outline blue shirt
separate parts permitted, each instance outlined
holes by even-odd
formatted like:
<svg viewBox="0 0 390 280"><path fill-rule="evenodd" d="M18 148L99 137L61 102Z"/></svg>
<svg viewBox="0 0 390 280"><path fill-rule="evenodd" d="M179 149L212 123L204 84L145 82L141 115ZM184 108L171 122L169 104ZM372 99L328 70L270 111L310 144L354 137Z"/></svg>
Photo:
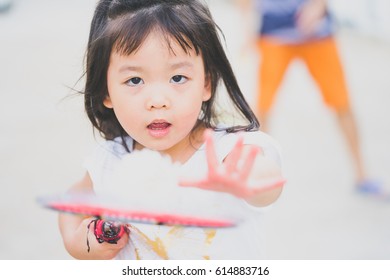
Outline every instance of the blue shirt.
<svg viewBox="0 0 390 280"><path fill-rule="evenodd" d="M262 35L272 36L288 43L299 43L322 38L332 35L332 20L328 12L326 16L325 16L315 32L308 37L308 36L304 34L297 28L296 21L296 15L300 8L307 0L256 0L256 8L261 16L261 26L259 32Z"/></svg>

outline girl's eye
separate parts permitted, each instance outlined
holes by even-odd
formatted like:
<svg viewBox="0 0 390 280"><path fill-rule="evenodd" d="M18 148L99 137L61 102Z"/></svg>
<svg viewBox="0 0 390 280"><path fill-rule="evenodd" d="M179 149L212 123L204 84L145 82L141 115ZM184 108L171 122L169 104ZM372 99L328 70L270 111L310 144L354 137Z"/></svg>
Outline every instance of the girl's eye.
<svg viewBox="0 0 390 280"><path fill-rule="evenodd" d="M136 86L142 84L143 84L143 80L142 79L138 77L133 77L135 78L132 78L127 81L126 82L127 85L132 86Z"/></svg>
<svg viewBox="0 0 390 280"><path fill-rule="evenodd" d="M181 84L187 81L188 79L182 75L176 75L172 77L171 80L174 83Z"/></svg>

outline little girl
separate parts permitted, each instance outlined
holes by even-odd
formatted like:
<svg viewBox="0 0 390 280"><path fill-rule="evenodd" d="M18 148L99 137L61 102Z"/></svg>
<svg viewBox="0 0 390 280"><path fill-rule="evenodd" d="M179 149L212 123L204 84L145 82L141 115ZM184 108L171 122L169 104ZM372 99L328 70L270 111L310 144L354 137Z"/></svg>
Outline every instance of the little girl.
<svg viewBox="0 0 390 280"><path fill-rule="evenodd" d="M179 182L184 191L180 203L196 205L212 212L222 208L243 219L238 226L224 229L210 229L162 225L130 224L126 233L114 244L97 241L92 230L87 230L92 224L93 218L64 214L59 217L60 228L66 249L74 258L85 259L257 259L264 257L264 249L261 240L261 208L272 203L279 197L283 184L281 177L279 152L270 137L258 130L258 121L243 97L218 36L218 29L207 7L198 0L100 0L98 4L92 21L88 45L86 65L85 106L89 119L105 140L86 161L86 172L84 177L72 187L72 191L103 193L110 189L114 171L124 156L145 149L156 151L180 165L184 174L191 174L191 178L183 176ZM223 125L216 106L217 92L222 81L228 97L241 117L241 124ZM277 182L271 187L264 187L269 180Z"/></svg>

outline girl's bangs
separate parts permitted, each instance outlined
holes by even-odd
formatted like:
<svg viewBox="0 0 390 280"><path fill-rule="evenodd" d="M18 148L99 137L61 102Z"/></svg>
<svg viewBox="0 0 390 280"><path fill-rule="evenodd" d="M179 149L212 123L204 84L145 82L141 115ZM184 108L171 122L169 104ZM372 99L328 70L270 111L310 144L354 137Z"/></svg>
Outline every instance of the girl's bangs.
<svg viewBox="0 0 390 280"><path fill-rule="evenodd" d="M140 11L135 14L125 15L110 21L107 27L104 37L109 40L113 50L122 55L129 55L138 50L149 34L155 31L161 33L166 42L169 49L173 52L171 45L172 40L176 41L187 54L193 49L198 56L200 52L200 47L189 30L185 28L185 24L174 20L178 17L170 17L166 14L162 15L158 13L144 15L143 11ZM148 19L149 20L145 20L145 15Z"/></svg>

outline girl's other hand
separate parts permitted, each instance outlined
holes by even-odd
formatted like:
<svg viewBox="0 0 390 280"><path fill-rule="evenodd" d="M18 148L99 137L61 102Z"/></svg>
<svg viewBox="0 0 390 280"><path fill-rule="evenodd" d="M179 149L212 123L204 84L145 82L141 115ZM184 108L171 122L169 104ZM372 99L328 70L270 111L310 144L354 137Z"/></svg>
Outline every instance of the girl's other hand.
<svg viewBox="0 0 390 280"><path fill-rule="evenodd" d="M94 222L97 218L85 218L79 227L80 235L87 237L81 241L81 247L78 248L78 254L72 256L78 259L101 259L106 260L113 259L119 252L128 242L129 236L129 231L126 231L115 244L110 243L106 242L99 242L95 233Z"/></svg>

